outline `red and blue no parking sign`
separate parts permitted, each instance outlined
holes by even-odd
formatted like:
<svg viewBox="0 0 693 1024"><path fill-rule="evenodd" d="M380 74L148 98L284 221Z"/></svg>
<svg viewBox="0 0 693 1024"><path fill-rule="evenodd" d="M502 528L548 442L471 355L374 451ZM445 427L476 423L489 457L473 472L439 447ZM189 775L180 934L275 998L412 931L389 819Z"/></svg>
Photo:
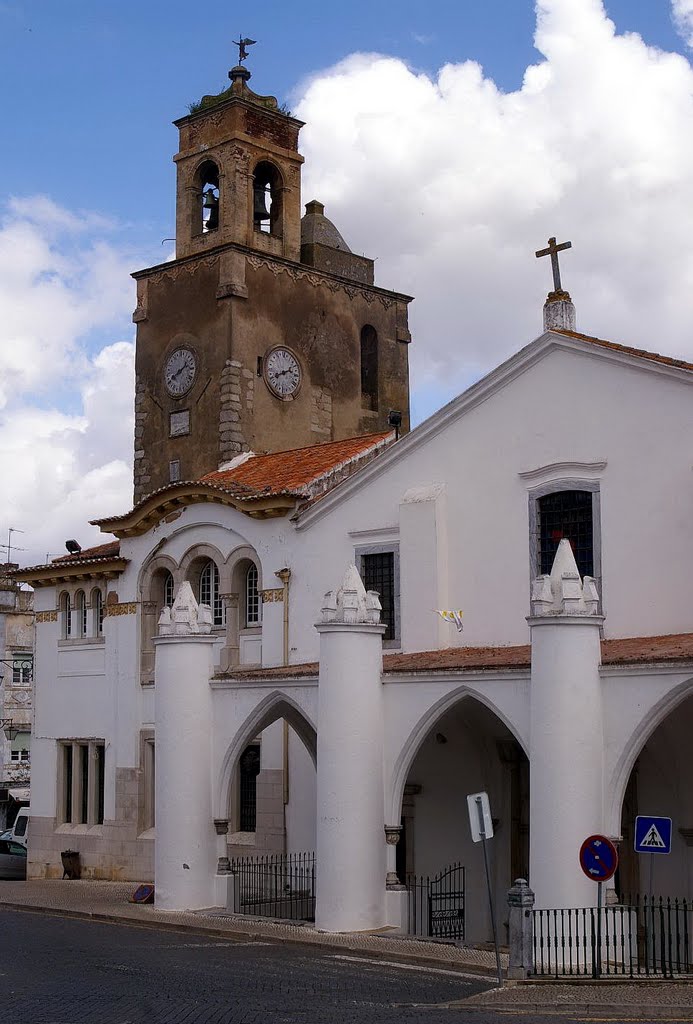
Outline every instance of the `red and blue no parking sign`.
<svg viewBox="0 0 693 1024"><path fill-rule="evenodd" d="M609 880L614 874L618 866L618 851L612 842L606 837L599 835L592 835L585 840L580 848L579 859L581 868L587 877L597 882L603 882Z"/></svg>

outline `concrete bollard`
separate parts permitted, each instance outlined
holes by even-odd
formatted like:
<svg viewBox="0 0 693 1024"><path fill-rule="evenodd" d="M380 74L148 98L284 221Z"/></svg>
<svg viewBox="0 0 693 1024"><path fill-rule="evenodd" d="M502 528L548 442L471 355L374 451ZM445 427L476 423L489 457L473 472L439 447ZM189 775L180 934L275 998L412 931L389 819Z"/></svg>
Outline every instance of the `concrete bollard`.
<svg viewBox="0 0 693 1024"><path fill-rule="evenodd" d="M507 976L509 980L524 979L532 974L534 968L533 945L533 908L536 897L525 879L519 878L508 892L507 900L509 908L509 964Z"/></svg>

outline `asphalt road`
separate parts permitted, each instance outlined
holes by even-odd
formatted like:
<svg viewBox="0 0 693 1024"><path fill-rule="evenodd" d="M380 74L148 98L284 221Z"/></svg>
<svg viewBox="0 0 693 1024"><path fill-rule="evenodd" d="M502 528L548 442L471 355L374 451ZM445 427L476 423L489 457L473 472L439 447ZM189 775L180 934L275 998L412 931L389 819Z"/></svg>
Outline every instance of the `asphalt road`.
<svg viewBox="0 0 693 1024"><path fill-rule="evenodd" d="M491 987L487 980L457 975L451 971L391 963L278 942L247 942L212 939L187 933L90 922L26 912L0 911L0 1005L3 1021L27 1024L256 1024L369 1024L379 1022L421 1022L427 1024L497 1024L513 1020L566 1022L567 1018L493 1013L440 1007L441 1003L460 1000Z"/></svg>

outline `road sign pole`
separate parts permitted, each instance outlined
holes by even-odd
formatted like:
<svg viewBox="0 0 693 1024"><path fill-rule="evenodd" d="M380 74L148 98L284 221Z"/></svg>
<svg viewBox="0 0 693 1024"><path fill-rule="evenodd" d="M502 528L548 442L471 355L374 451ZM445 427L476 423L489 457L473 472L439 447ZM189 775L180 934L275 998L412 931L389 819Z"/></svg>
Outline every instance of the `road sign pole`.
<svg viewBox="0 0 693 1024"><path fill-rule="evenodd" d="M601 948L602 924L603 892L603 882L599 880L598 887L598 902L597 907L598 911L597 928L596 972L596 978L601 977Z"/></svg>
<svg viewBox="0 0 693 1024"><path fill-rule="evenodd" d="M497 971L498 983L501 987L503 982L502 975L500 957L493 901L487 850L487 842L485 837L482 833L482 841L485 871L487 885L489 904L492 925Z"/></svg>

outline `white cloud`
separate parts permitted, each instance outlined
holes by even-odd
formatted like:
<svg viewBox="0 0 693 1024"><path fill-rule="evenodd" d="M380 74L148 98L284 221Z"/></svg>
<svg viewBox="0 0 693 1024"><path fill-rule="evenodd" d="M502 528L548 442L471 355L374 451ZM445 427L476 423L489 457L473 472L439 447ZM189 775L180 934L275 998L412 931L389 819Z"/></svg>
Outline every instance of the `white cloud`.
<svg viewBox="0 0 693 1024"><path fill-rule="evenodd" d="M135 302L126 257L93 233L109 227L106 218L63 210L45 196L11 201L0 227L0 464L4 484L0 535L9 525L23 530L21 562L43 560L47 552L60 552L65 539L78 531L83 544L103 541L102 535L84 524L90 518L125 508L130 500L134 370L134 346L130 340L97 347L94 334L121 331Z"/></svg>
<svg viewBox="0 0 693 1024"><path fill-rule="evenodd" d="M689 47L693 48L693 0L672 0L672 13L675 27L683 39Z"/></svg>
<svg viewBox="0 0 693 1024"><path fill-rule="evenodd" d="M521 89L504 94L473 60L444 66L434 81L394 58L360 53L313 78L303 88L295 113L307 123L302 133L305 199L319 198L354 250L376 257L377 283L415 294L411 359L414 397L431 412L435 395L461 386L541 332L541 307L550 283L550 268L533 257L551 235L572 239L573 249L563 257L563 276L577 306L579 330L693 357L693 327L689 300L693 278L693 206L689 197L693 174L693 70L684 57L649 47L637 33L618 35L599 0L539 0L535 44L543 59L527 69Z"/></svg>

